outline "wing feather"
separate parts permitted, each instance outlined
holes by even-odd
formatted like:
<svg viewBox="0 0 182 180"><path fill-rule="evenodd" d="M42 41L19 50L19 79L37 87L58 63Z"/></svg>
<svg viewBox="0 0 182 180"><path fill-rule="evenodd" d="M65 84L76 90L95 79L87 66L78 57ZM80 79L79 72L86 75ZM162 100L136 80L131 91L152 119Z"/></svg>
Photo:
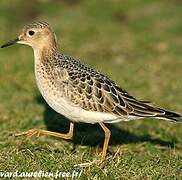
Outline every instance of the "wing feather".
<svg viewBox="0 0 182 180"><path fill-rule="evenodd" d="M86 66L75 60L71 60L71 66L66 66L62 65L63 69L65 69L67 73L67 82L66 80L67 86L66 95L74 104L79 106L86 110L92 111L113 113L118 116L125 116L148 117L153 117L157 115L163 115L164 111L158 108L148 105L149 101L144 101L138 100L132 96L126 91L119 86L113 81L106 76Z"/></svg>

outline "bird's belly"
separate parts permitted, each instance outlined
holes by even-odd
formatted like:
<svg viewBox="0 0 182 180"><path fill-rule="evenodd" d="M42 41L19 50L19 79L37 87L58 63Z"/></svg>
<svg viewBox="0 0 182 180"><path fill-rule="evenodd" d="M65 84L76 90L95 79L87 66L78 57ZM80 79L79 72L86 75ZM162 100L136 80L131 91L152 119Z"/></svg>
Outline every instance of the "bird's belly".
<svg viewBox="0 0 182 180"><path fill-rule="evenodd" d="M74 122L79 122L90 123L95 124L93 123L104 122L102 121L110 123L113 121L113 122L118 121L118 117L114 115L107 113L98 112L92 111L88 111L83 109L69 100L66 96L64 96L63 92L52 85L51 84L47 84L47 82L40 81L40 77L37 81L37 84L40 91L43 97L50 107L56 111L57 112L63 115L70 120Z"/></svg>
<svg viewBox="0 0 182 180"><path fill-rule="evenodd" d="M55 84L56 80L47 76L44 77L43 74L40 69L36 68L35 70L35 74L37 85L43 97L50 107L56 111L57 112L63 115L70 120L74 122L76 122L92 123L92 124L100 122L110 123L117 122L124 120L125 120L126 117L119 117L113 114L101 112L91 111L85 110L79 106L80 105L75 104L68 99L61 88L61 85Z"/></svg>
<svg viewBox="0 0 182 180"><path fill-rule="evenodd" d="M63 115L70 120L74 122L81 122L88 123L92 123L92 124L100 122L110 123L113 121L114 123L115 119L117 122L119 118L114 115L106 113L97 112L91 111L87 111L69 101L66 97L55 98L53 97L48 97L44 94L42 94L44 98L49 105L51 107L57 112Z"/></svg>

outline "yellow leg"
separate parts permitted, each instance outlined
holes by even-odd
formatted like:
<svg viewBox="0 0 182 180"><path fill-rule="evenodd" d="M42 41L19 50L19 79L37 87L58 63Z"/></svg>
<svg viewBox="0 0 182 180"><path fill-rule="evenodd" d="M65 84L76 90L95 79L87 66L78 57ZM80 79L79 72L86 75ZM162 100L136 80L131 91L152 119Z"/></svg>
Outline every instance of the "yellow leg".
<svg viewBox="0 0 182 180"><path fill-rule="evenodd" d="M109 142L111 133L109 129L103 124L105 123L99 123L102 128L103 129L105 134L105 138L102 152L101 159L100 163L99 163L101 168L103 168L104 164L104 159L105 161L106 154L108 147Z"/></svg>
<svg viewBox="0 0 182 180"><path fill-rule="evenodd" d="M20 134L15 134L15 136L18 136L25 135L30 137L35 135L36 136L38 137L42 135L49 135L65 139L72 139L73 135L74 123L71 122L70 125L69 132L65 134L60 133L46 130L38 129L32 129L25 132L19 133Z"/></svg>

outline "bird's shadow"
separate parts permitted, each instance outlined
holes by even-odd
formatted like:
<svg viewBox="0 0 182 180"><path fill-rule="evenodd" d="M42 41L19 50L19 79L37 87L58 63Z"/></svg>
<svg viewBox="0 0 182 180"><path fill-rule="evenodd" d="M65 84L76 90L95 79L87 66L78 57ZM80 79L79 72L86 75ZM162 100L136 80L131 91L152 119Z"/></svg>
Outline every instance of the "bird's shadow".
<svg viewBox="0 0 182 180"><path fill-rule="evenodd" d="M131 143L135 143L148 142L155 145L165 146L173 148L175 142L171 142L162 140L158 138L153 138L149 135L145 135L141 136L131 133L125 130L119 128L114 125L111 124L107 124L107 127L111 130L111 134L110 145L126 144ZM76 123L75 124L74 131L74 135L72 141L74 145L78 145L79 144L89 146L98 146L96 145L102 146L104 138L104 134L101 128L98 124ZM63 133L67 133L69 129L69 125L70 123L68 119L56 112L52 109L49 106L42 97L43 96L37 96L36 98L37 102L41 104L45 107L44 114L44 120L47 130L57 132Z"/></svg>

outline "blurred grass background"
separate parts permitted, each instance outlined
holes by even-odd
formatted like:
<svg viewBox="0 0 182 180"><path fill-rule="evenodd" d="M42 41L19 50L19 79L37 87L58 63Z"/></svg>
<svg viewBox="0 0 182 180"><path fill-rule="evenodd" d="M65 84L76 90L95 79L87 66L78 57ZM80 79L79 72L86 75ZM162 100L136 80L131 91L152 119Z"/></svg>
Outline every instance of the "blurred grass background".
<svg viewBox="0 0 182 180"><path fill-rule="evenodd" d="M178 0L169 1L163 0L90 0L33 0L29 1L17 0L0 0L0 36L1 44L17 36L23 25L36 20L45 20L51 24L56 34L61 52L79 58L84 62L106 74L127 90L133 95L142 99L152 100L155 104L182 113L182 61L181 49L182 45L182 2ZM68 121L56 113L47 106L41 97L36 86L34 76L33 53L30 47L15 45L16 46L0 50L0 167L0 171L52 171L50 172L80 170L79 166L75 169L74 164L92 161L98 157L95 150L96 146L102 147L103 137L103 131L97 125L77 124L75 136L72 142L49 137L44 137L28 139L24 137L14 138L12 134L34 128L44 128L64 132L68 130ZM101 170L97 164L83 169L81 179L182 179L182 125L169 123L165 121L151 120L144 120L121 123L109 126L113 133L107 158L105 169Z"/></svg>

